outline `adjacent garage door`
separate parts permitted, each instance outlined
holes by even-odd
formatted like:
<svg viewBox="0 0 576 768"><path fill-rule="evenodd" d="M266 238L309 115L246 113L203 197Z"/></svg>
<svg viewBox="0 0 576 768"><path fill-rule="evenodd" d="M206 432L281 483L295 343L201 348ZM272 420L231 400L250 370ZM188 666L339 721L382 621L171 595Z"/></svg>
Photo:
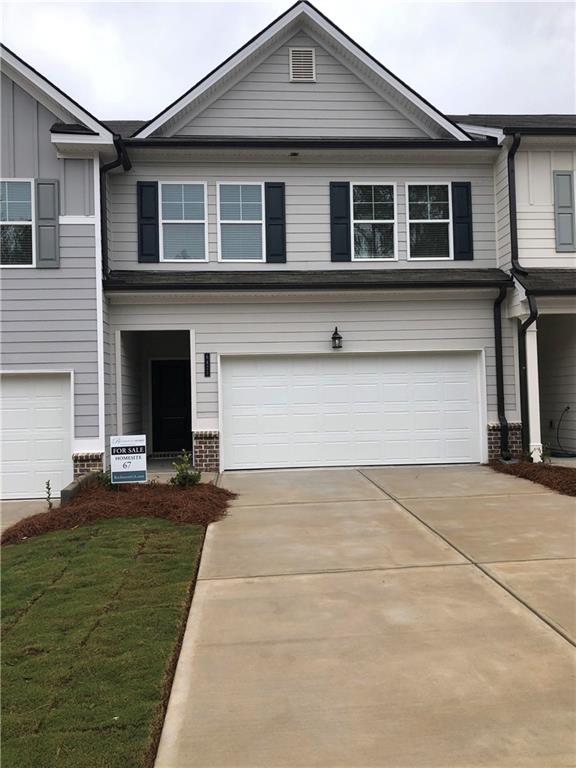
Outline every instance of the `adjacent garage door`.
<svg viewBox="0 0 576 768"><path fill-rule="evenodd" d="M62 488L71 481L73 476L71 440L70 374L5 374L0 377L1 427L0 457L1 463L1 491L3 499L38 498L45 496L45 482L50 480L53 495L57 496Z"/></svg>
<svg viewBox="0 0 576 768"><path fill-rule="evenodd" d="M222 363L223 465L226 469L321 466L478 462L481 455L479 399L479 355L466 353L370 355L337 355L224 358Z"/></svg>

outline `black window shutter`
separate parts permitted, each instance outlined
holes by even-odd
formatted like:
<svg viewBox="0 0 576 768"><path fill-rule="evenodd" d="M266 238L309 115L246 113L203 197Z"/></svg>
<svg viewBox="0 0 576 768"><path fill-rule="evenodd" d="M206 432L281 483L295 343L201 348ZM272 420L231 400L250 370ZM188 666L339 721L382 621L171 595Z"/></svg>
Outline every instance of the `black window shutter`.
<svg viewBox="0 0 576 768"><path fill-rule="evenodd" d="M285 210L285 184L281 182L265 182L265 220L266 242L266 262L271 263L286 263L286 233Z"/></svg>
<svg viewBox="0 0 576 768"><path fill-rule="evenodd" d="M473 260L473 238L472 215L471 182L452 182L452 205L453 227L453 244L454 260Z"/></svg>
<svg viewBox="0 0 576 768"><path fill-rule="evenodd" d="M330 182L330 225L331 247L331 262L347 262L351 261L350 198L350 186L349 182Z"/></svg>
<svg viewBox="0 0 576 768"><path fill-rule="evenodd" d="M36 204L36 267L41 269L58 268L60 264L59 231L59 182L55 180L36 180L35 186Z"/></svg>
<svg viewBox="0 0 576 768"><path fill-rule="evenodd" d="M159 232L158 209L158 182L140 181L137 184L138 243L138 262L143 263L155 263L159 261Z"/></svg>

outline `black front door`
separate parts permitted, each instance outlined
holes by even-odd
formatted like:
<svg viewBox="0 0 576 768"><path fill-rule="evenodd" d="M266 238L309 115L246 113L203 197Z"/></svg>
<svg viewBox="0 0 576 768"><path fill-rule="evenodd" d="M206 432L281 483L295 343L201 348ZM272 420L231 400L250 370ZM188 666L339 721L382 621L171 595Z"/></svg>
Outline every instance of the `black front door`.
<svg viewBox="0 0 576 768"><path fill-rule="evenodd" d="M177 452L183 449L191 450L192 444L191 421L191 387L190 360L158 360L152 362L152 411L153 433L153 452Z"/></svg>

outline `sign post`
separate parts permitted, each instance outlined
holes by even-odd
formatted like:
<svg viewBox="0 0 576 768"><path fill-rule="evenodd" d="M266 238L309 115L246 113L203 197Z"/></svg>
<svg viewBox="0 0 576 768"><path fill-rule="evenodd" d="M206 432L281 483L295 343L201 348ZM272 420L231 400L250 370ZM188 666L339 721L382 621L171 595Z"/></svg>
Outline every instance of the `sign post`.
<svg viewBox="0 0 576 768"><path fill-rule="evenodd" d="M111 483L123 483L146 482L147 476L146 435L130 435L126 436L110 436L110 459Z"/></svg>

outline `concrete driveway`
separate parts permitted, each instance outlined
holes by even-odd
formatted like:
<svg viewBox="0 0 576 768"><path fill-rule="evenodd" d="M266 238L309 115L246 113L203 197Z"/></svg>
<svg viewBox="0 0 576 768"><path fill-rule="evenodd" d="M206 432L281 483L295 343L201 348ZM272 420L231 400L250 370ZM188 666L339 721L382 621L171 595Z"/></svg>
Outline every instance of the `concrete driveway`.
<svg viewBox="0 0 576 768"><path fill-rule="evenodd" d="M466 466L225 473L220 484L240 493L227 519L210 527L156 764L157 768L511 768L576 766L576 671L574 645L576 637L576 502L536 485L477 466Z"/></svg>

